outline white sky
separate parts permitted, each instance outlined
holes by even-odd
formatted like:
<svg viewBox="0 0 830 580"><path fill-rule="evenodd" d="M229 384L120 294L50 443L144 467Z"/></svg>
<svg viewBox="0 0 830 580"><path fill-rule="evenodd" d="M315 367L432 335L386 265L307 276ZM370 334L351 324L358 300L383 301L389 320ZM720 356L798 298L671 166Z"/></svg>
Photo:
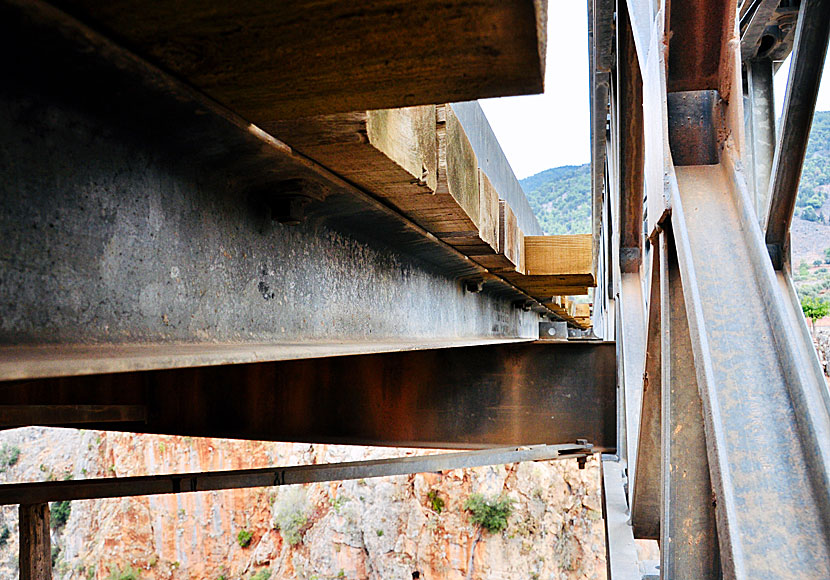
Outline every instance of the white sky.
<svg viewBox="0 0 830 580"><path fill-rule="evenodd" d="M572 3L558 2L555 10L549 10L545 89L545 93L541 95L480 100L481 105L517 177L521 179L553 167L564 165L579 165L590 161L587 23L585 4L581 2ZM825 63L825 71L816 110L830 110L830 54ZM789 67L789 59L781 68L775 78L776 109L781 112Z"/></svg>

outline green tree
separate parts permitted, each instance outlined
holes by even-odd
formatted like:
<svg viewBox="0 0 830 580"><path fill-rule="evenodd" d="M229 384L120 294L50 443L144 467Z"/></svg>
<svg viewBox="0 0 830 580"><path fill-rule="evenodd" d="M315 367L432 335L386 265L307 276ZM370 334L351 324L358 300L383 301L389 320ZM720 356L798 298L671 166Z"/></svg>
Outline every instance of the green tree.
<svg viewBox="0 0 830 580"><path fill-rule="evenodd" d="M817 297L806 297L801 300L801 305L804 315L811 320L813 333L815 333L815 322L830 313L830 303Z"/></svg>

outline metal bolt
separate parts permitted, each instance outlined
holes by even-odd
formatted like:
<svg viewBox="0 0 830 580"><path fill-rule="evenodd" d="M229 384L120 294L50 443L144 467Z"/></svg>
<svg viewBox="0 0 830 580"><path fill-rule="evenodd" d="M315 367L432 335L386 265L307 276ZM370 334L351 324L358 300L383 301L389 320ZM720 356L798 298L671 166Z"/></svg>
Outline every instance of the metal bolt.
<svg viewBox="0 0 830 580"><path fill-rule="evenodd" d="M284 196L274 199L271 205L272 217L273 220L286 225L297 225L301 223L305 220L305 208L312 201L310 197L295 195L297 196Z"/></svg>
<svg viewBox="0 0 830 580"><path fill-rule="evenodd" d="M482 279L472 279L464 281L464 287L467 292L474 293L478 293L482 291L484 282Z"/></svg>

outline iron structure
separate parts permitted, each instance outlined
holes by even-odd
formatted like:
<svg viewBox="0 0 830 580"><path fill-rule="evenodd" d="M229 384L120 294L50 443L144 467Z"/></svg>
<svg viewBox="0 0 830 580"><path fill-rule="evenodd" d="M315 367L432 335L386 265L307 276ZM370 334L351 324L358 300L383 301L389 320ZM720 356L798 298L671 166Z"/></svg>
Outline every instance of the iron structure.
<svg viewBox="0 0 830 580"><path fill-rule="evenodd" d="M610 579L830 578L830 397L791 280L789 229L830 30L829 0L589 0L593 235L590 239L554 239L543 234L478 104L453 100L539 91L544 72L545 4L542 0L439 2L419 18L409 2L385 1L390 10L340 13L338 3L292 3L291 10L309 10L301 31L259 4L250 11L218 5L221 23L195 17L197 2L170 12L164 2L119 2L115 10L84 0L4 0L0 5L0 154L3 246L0 261L0 426L63 425L158 433L296 441L479 448L461 462L480 464L600 453ZM230 474L191 474L0 487L2 501L21 504L21 578L50 578L47 500L96 494L175 493L211 486L287 484L278 468ZM368 465L297 468L295 483L325 468L327 478L436 469L440 458L434 456ZM793 52L781 128L776 128L772 75ZM287 77L273 82L271 55L290 54L301 62L314 42L321 59L281 68ZM164 21L205 58L185 60L155 24ZM637 562L635 538L659 540L661 562ZM587 315L561 296L584 294L593 286L592 333L585 332ZM348 39L372 34L375 52L353 50ZM227 50L216 50L215 26L227 26ZM330 38L348 61L331 68ZM248 33L258 22L268 22L272 37ZM394 30L429 40L402 45ZM475 25L445 34L459 16ZM548 445L504 452L498 446Z"/></svg>

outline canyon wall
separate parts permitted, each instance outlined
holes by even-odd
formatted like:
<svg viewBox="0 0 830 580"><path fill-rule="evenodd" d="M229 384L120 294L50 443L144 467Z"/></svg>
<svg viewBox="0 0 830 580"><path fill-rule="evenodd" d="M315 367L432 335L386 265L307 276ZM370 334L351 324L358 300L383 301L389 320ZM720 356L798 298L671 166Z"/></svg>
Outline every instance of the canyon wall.
<svg viewBox="0 0 830 580"><path fill-rule="evenodd" d="M597 460L580 471L574 460L518 464L413 475L307 485L71 502L68 518L52 529L54 577L64 580L204 579L208 580L335 579L409 580L416 569L428 580L538 579L551 580L605 578L604 544ZM238 441L31 427L3 432L0 437L0 482L135 475L351 461L425 453L421 450ZM514 506L506 530L491 534L472 524L463 506L472 493L513 498ZM0 578L17 578L17 506L0 508Z"/></svg>

